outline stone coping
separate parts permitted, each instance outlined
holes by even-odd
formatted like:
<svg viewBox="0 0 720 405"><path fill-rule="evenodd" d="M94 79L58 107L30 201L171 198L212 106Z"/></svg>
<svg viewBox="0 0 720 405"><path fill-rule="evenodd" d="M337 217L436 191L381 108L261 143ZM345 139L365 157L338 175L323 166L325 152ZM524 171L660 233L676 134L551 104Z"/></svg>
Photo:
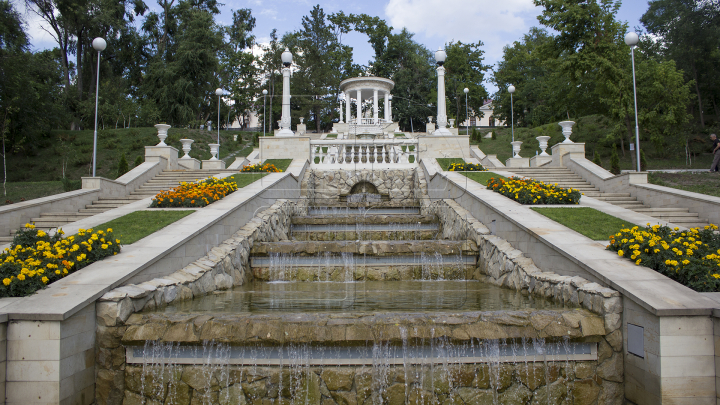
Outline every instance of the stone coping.
<svg viewBox="0 0 720 405"><path fill-rule="evenodd" d="M487 189L474 181L468 182L466 177L458 173L446 172L439 174L452 184L463 189L486 207L515 225L534 238L607 285L617 290L656 316L681 316L710 315L715 305L713 301L649 268L638 266L626 259L620 258L614 253L606 250L590 239L506 197Z"/></svg>
<svg viewBox="0 0 720 405"><path fill-rule="evenodd" d="M176 249L219 222L220 220L279 183L288 176L295 176L290 172L272 173L210 205L190 215L131 245L124 246L122 251L117 255L95 263L51 284L46 288L3 308L0 312L7 313L10 319L61 321L68 318L110 290L121 285L135 275L157 262Z"/></svg>
<svg viewBox="0 0 720 405"><path fill-rule="evenodd" d="M687 191L648 183L649 184L634 184L635 187L645 189L652 190L693 200L698 201L705 203L712 204L720 206L720 197L717 197L704 194Z"/></svg>
<svg viewBox="0 0 720 405"><path fill-rule="evenodd" d="M11 204L0 207L0 215L2 215L15 211L24 209L30 207L41 205L88 194L100 192L100 189L81 189L77 190L66 192L49 196L37 198L21 202Z"/></svg>
<svg viewBox="0 0 720 405"><path fill-rule="evenodd" d="M397 240L385 241L354 241L292 241L270 242L255 242L251 250L252 255L267 255L272 253L289 254L302 254L313 255L324 252L340 252L361 255L367 254L382 257L400 255L410 255L421 253L449 255L461 253L470 254L477 254L477 244L473 240L459 241L452 241L444 240L430 241L426 240L420 241Z"/></svg>
<svg viewBox="0 0 720 405"><path fill-rule="evenodd" d="M230 314L212 315L203 312L186 314L138 313L131 315L124 324L127 328L122 336L122 344L143 344L147 341L175 342L189 344L201 344L205 341L236 344L276 344L310 342L364 343L368 341L389 341L402 342L404 329L409 339L424 339L444 337L459 341L474 339L543 338L585 338L606 336L603 318L583 309L564 309L559 310L470 311L456 312L431 312L371 313L367 312L343 313Z"/></svg>
<svg viewBox="0 0 720 405"><path fill-rule="evenodd" d="M292 225L328 225L330 220L330 225L355 224L404 224L433 223L437 222L437 218L430 215L408 214L399 215L395 214L373 214L369 216L362 214L348 214L343 216L331 215L311 215L291 218Z"/></svg>

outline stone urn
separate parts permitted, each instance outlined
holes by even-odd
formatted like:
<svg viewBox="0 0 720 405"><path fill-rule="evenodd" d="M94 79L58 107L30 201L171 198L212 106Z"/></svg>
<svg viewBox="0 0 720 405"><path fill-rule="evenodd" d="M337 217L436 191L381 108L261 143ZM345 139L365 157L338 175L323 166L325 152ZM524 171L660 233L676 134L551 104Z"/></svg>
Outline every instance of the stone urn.
<svg viewBox="0 0 720 405"><path fill-rule="evenodd" d="M194 141L195 140L189 139L179 139L182 144L182 149L185 154L181 159L192 159L189 155L190 149L191 151L191 146Z"/></svg>
<svg viewBox="0 0 720 405"><path fill-rule="evenodd" d="M450 127L450 128L454 128L455 119L449 119Z"/></svg>
<svg viewBox="0 0 720 405"><path fill-rule="evenodd" d="M158 131L157 135L160 140L160 143L155 146L167 146L164 141L167 137L168 130L172 127L171 126L166 124L156 124L155 127Z"/></svg>
<svg viewBox="0 0 720 405"><path fill-rule="evenodd" d="M428 123L432 123L432 116L428 116Z"/></svg>
<svg viewBox="0 0 720 405"><path fill-rule="evenodd" d="M239 135L235 134L233 136L233 141L237 141L237 136Z"/></svg>
<svg viewBox="0 0 720 405"><path fill-rule="evenodd" d="M513 150L513 158L521 158L521 156L519 154L521 149L522 141L513 141L515 142L511 142Z"/></svg>
<svg viewBox="0 0 720 405"><path fill-rule="evenodd" d="M550 155L546 153L546 150L548 146L548 142L550 138L550 136L540 136L535 138L539 141L539 146L542 151L543 152L538 155L543 156L548 156Z"/></svg>
<svg viewBox="0 0 720 405"><path fill-rule="evenodd" d="M304 117L299 117L300 123L301 124L305 123L302 121L304 121Z"/></svg>
<svg viewBox="0 0 720 405"><path fill-rule="evenodd" d="M208 144L210 148L210 152L212 156L209 160L218 160L219 148L220 145L218 144Z"/></svg>
<svg viewBox="0 0 720 405"><path fill-rule="evenodd" d="M570 137L572 133L572 126L576 123L572 121L564 121L559 123L559 124L562 128L562 133L565 138L565 140L561 143L573 143L570 139Z"/></svg>

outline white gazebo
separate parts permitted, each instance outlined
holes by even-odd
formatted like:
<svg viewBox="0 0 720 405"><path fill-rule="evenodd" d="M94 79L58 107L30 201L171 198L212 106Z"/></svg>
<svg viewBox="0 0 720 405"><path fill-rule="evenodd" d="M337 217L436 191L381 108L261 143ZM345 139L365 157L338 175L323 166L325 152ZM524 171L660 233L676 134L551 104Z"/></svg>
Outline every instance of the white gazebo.
<svg viewBox="0 0 720 405"><path fill-rule="evenodd" d="M344 99L340 101L345 103L345 123L336 124L337 131L352 134L380 134L394 130L392 126L391 101L392 97L389 92L394 88L394 83L391 79L376 77L354 77L340 82L340 89L344 95ZM364 117L362 108L367 100L372 100L372 114L368 117ZM380 119L379 112L379 101L382 97L384 104L384 116ZM353 117L352 108L352 99L356 99L356 112Z"/></svg>

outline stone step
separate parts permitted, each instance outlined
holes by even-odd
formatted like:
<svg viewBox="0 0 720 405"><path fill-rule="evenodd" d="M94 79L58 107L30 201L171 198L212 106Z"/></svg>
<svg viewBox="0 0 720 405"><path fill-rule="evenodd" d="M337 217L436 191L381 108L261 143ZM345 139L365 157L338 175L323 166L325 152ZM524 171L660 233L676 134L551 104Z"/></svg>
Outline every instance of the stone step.
<svg viewBox="0 0 720 405"><path fill-rule="evenodd" d="M634 210L638 208L648 208L648 206L646 206L640 202L635 203L625 202L618 202L612 203L611 201L612 204L620 207L632 210Z"/></svg>
<svg viewBox="0 0 720 405"><path fill-rule="evenodd" d="M94 215L97 214L105 212L111 209L112 208L85 208L79 210L79 213L86 213Z"/></svg>
<svg viewBox="0 0 720 405"><path fill-rule="evenodd" d="M664 212L666 213L661 213L645 214L653 217L665 219L668 218L687 218L685 219L694 218L699 218L699 213L681 212ZM667 220L670 222L675 222L673 221Z"/></svg>
<svg viewBox="0 0 720 405"><path fill-rule="evenodd" d="M618 202L622 201L633 202L638 200L634 197L610 197L600 196L602 197L597 197L595 198L601 201L612 202Z"/></svg>
<svg viewBox="0 0 720 405"><path fill-rule="evenodd" d="M76 213L73 216L63 215L41 214L41 217L35 218L31 218L31 222L48 221L63 221L66 223L74 222L78 220L92 216L93 215Z"/></svg>
<svg viewBox="0 0 720 405"><path fill-rule="evenodd" d="M96 208L111 209L120 207L126 204L121 204L101 203L92 203L94 204L89 204L84 207L89 209L93 208Z"/></svg>
<svg viewBox="0 0 720 405"><path fill-rule="evenodd" d="M632 195L629 193L602 193L602 196L605 197L629 197Z"/></svg>
<svg viewBox="0 0 720 405"><path fill-rule="evenodd" d="M12 236L0 236L0 244L4 244L11 243L14 237Z"/></svg>
<svg viewBox="0 0 720 405"><path fill-rule="evenodd" d="M305 255L313 256L327 252L340 254L345 253L386 257L394 257L398 255L418 255L422 253L433 256L437 253L443 255L455 255L459 253L476 255L478 250L474 241L431 240L430 241L308 241L254 242L250 254L258 256L267 256L274 253L282 254Z"/></svg>
<svg viewBox="0 0 720 405"><path fill-rule="evenodd" d="M655 212L659 213L666 212L689 212L689 209L685 208L647 208L643 209L639 209L634 211L645 213L650 212ZM646 214L649 215L651 214Z"/></svg>
<svg viewBox="0 0 720 405"><path fill-rule="evenodd" d="M292 216L292 225L334 225L357 224L416 224L420 223L424 224L437 222L437 217L430 215L409 214L403 215L379 214L351 214L343 216L330 215Z"/></svg>

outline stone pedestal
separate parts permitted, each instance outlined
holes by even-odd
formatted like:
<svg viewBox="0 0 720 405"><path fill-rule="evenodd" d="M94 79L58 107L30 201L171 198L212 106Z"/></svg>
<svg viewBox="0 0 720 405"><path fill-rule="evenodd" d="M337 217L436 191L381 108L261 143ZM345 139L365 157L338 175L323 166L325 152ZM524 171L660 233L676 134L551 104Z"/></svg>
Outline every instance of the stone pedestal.
<svg viewBox="0 0 720 405"><path fill-rule="evenodd" d="M170 146L145 146L145 162L154 162L158 161L157 157L162 157L167 159L167 166L162 169L165 170L178 170L178 149Z"/></svg>
<svg viewBox="0 0 720 405"><path fill-rule="evenodd" d="M304 135L306 132L306 124L302 123L301 124L297 124L296 131L297 135Z"/></svg>
<svg viewBox="0 0 720 405"><path fill-rule="evenodd" d="M515 167L519 168L530 167L530 160L531 159L527 158L517 157L519 158L511 158L507 159L505 163L506 167L510 168Z"/></svg>
<svg viewBox="0 0 720 405"><path fill-rule="evenodd" d="M302 137L285 138L273 137L260 137L259 149L260 153L260 160L264 161L267 159L310 159L310 137L304 136Z"/></svg>
<svg viewBox="0 0 720 405"><path fill-rule="evenodd" d="M552 166L557 167L565 167L565 164L563 160L567 155L570 158L585 158L585 143L559 143L551 147L552 161Z"/></svg>
<svg viewBox="0 0 720 405"><path fill-rule="evenodd" d="M178 161L178 165L179 169L183 170L198 170L201 168L201 164L200 160L194 158L190 158L188 159L179 159Z"/></svg>
<svg viewBox="0 0 720 405"><path fill-rule="evenodd" d="M431 134L435 132L436 128L435 124L433 123L427 123L426 126L426 132L427 134Z"/></svg>
<svg viewBox="0 0 720 405"><path fill-rule="evenodd" d="M226 168L225 162L222 160L203 160L202 163L202 169L205 170L222 170Z"/></svg>
<svg viewBox="0 0 720 405"><path fill-rule="evenodd" d="M546 156L538 155L531 158L530 159L530 167L538 167L548 162L552 162L552 157L550 156Z"/></svg>

